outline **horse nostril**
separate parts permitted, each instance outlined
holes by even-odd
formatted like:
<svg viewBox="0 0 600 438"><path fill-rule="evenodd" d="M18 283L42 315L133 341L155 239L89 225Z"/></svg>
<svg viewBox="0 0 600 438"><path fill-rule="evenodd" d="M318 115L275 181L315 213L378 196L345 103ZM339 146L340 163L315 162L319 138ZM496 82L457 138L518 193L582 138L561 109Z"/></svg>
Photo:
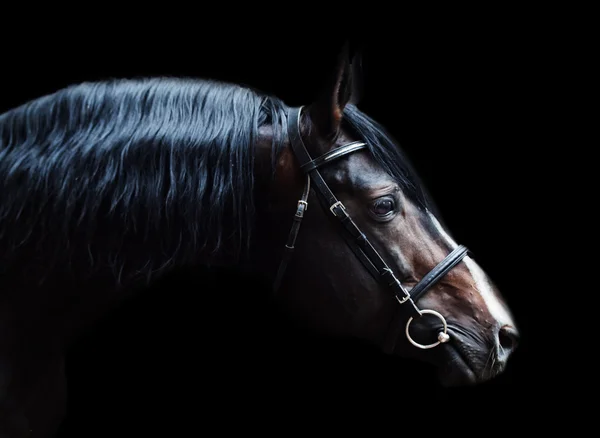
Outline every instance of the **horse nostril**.
<svg viewBox="0 0 600 438"><path fill-rule="evenodd" d="M519 333L514 327L507 325L501 327L498 334L499 342L500 347L508 353L514 351L518 344L519 340Z"/></svg>

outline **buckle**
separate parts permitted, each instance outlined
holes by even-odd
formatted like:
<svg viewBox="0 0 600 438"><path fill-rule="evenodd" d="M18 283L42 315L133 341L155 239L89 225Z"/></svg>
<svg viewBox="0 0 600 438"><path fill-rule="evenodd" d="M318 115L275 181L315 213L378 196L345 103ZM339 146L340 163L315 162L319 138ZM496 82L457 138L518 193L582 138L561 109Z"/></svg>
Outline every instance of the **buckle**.
<svg viewBox="0 0 600 438"><path fill-rule="evenodd" d="M304 211L307 211L308 207L308 203L306 201L300 200L298 202L298 207L296 208L300 209L300 206L303 205L304 205Z"/></svg>
<svg viewBox="0 0 600 438"><path fill-rule="evenodd" d="M407 301L411 299L411 298L410 294L406 293L406 296L402 299L399 298L398 295L395 295L395 296L397 300L400 304L404 304Z"/></svg>
<svg viewBox="0 0 600 438"><path fill-rule="evenodd" d="M334 210L336 207L340 207L341 209L345 211L346 210L344 205L340 202L342 201L338 201L336 202L330 206L330 210L334 216L338 217Z"/></svg>
<svg viewBox="0 0 600 438"><path fill-rule="evenodd" d="M393 271L388 267L384 267L381 276L387 275L391 275L392 281L387 285L390 287L396 285L402 291L405 296L399 299L398 294L394 294L395 297L400 304L404 304L406 302L411 299L411 295L402 285L398 279L394 276Z"/></svg>

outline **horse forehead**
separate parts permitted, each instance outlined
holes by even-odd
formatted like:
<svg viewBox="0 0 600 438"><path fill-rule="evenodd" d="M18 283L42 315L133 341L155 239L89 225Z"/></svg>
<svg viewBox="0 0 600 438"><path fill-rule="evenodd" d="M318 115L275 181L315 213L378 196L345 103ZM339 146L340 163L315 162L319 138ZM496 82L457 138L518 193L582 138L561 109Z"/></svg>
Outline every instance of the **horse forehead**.
<svg viewBox="0 0 600 438"><path fill-rule="evenodd" d="M393 183L393 179L378 165L368 151L362 150L349 155L346 160L340 160L341 162L336 175L337 182L351 185L357 188L366 190L375 187L380 187L384 185Z"/></svg>

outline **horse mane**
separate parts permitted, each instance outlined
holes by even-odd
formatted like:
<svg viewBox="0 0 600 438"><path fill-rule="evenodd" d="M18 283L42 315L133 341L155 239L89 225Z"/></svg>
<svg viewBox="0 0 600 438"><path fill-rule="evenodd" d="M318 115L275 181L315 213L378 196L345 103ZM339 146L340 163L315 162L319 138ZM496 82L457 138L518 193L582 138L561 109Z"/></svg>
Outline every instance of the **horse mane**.
<svg viewBox="0 0 600 438"><path fill-rule="evenodd" d="M273 125L273 166L282 147L286 105L279 99L239 85L199 79L152 78L112 80L74 85L30 102L0 115L0 256L3 262L0 272L7 272L13 267L43 266L40 278L64 266L91 274L96 269L110 269L120 283L123 275L151 277L168 266L193 262L200 253L217 256L237 257L249 246L254 216L254 147L260 126ZM414 199L422 203L421 186L398 147L381 127L351 104L344 111L345 126L367 143L376 161L395 178Z"/></svg>
<svg viewBox="0 0 600 438"><path fill-rule="evenodd" d="M175 262L184 263L203 251L218 255L224 250L238 255L252 228L254 144L261 126L267 124L279 126L285 107L280 100L241 86L207 80L163 78L130 80L113 80L75 85L27 103L0 116L0 253L4 262L31 248L44 253L46 263L70 262L76 246L84 241L91 265L110 265L119 276L127 262L132 271L149 274ZM138 252L146 254L146 260L126 260L119 255L124 247L138 246ZM161 256L159 260L148 260L148 255ZM282 146L280 141L274 147L275 155ZM97 254L104 254L104 260L97 260Z"/></svg>
<svg viewBox="0 0 600 438"><path fill-rule="evenodd" d="M436 207L425 186L402 149L383 126L361 111L354 105L347 105L344 111L343 126L359 139L367 144L369 150L376 163L398 183L404 194L420 208L436 211Z"/></svg>

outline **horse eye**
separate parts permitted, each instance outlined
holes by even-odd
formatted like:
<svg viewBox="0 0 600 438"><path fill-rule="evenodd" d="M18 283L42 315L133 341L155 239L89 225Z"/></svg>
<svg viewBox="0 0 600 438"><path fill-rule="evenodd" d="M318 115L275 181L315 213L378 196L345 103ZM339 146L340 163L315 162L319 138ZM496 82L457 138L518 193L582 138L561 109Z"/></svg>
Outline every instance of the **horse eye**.
<svg viewBox="0 0 600 438"><path fill-rule="evenodd" d="M375 201L372 206L372 210L374 214L380 217L385 217L391 214L395 209L395 204L393 198L382 198Z"/></svg>

